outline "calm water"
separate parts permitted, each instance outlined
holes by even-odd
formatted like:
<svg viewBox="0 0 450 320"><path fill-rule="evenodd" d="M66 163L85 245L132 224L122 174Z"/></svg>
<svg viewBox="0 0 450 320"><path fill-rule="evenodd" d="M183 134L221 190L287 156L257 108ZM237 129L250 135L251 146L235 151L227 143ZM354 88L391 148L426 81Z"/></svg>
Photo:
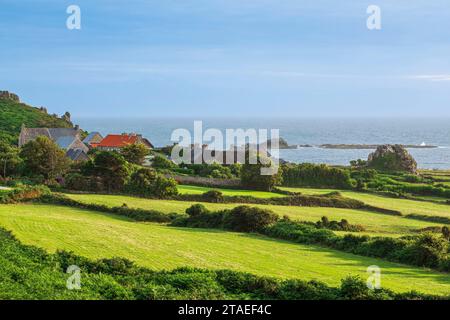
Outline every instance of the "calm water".
<svg viewBox="0 0 450 320"><path fill-rule="evenodd" d="M384 144L388 143L411 144L420 144L424 142L429 145L440 146L436 149L410 149L411 154L416 158L420 168L437 169L450 169L450 119L413 119L409 120L401 119L267 119L216 119L203 119L203 129L214 128L220 129L224 134L226 128L235 129L239 128L272 129L280 129L280 136L287 140L289 144L304 144L317 145L329 143L334 144ZM111 119L80 118L75 120L84 129L90 131L98 131L104 134L111 133L134 132L140 133L147 137L156 147L171 144L170 139L173 129L184 128L193 132L193 121L199 119L175 119L171 118ZM301 148L294 150L281 150L280 154L283 159L293 162L308 162L347 165L350 160L360 158L365 159L372 150L334 150L315 148Z"/></svg>

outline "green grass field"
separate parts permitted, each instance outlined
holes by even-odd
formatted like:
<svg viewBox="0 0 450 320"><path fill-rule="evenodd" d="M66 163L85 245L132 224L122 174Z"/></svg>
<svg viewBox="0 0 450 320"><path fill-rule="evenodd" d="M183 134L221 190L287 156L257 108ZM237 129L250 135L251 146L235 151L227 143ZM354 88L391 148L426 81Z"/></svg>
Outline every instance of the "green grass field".
<svg viewBox="0 0 450 320"><path fill-rule="evenodd" d="M150 223L138 223L117 216L72 208L46 205L0 205L0 225L12 231L23 243L36 245L52 252L58 249L65 249L90 258L97 258L118 256L130 259L141 265L154 269L170 269L182 266L191 266L207 268L224 268L283 278L317 279L331 285L337 285L340 279L352 274L366 278L366 268L371 265L378 265L382 270L382 286L403 292L413 289L428 293L441 294L450 292L450 275L369 258L361 257L315 246L300 245L253 235L202 229L176 228Z"/></svg>
<svg viewBox="0 0 450 320"><path fill-rule="evenodd" d="M441 204L423 201L418 201L403 199L390 198L372 194L344 190L322 189L298 188L288 188L284 187L280 189L296 192L300 192L306 195L313 195L324 194L335 191L340 191L343 196L362 201L367 204L378 207L400 211L404 214L419 214L437 216L450 217L450 205Z"/></svg>
<svg viewBox="0 0 450 320"><path fill-rule="evenodd" d="M195 186L187 185L180 185L177 186L179 193L184 194L202 194L208 191L213 190L218 190L222 192L226 196L252 196L258 198L265 198L282 197L286 196L278 193L267 192L261 191L243 190L239 190L219 188L212 188Z"/></svg>
<svg viewBox="0 0 450 320"><path fill-rule="evenodd" d="M300 207L286 206L264 205L251 205L270 209L281 216L286 215L293 219L304 221L310 221L315 222L321 219L324 215L333 220L347 219L351 224L360 224L366 227L364 234L374 235L397 236L408 234L422 228L437 225L435 224L416 220L359 210L316 207ZM182 213L193 203L182 201L145 199L127 196L84 194L66 194L70 198L87 203L103 204L109 206L120 206L125 203L132 208L152 209L161 211L167 213ZM205 206L211 210L229 209L238 205L236 204L224 204L204 203Z"/></svg>
<svg viewBox="0 0 450 320"><path fill-rule="evenodd" d="M298 192L307 195L321 195L335 191L339 191L346 197L362 201L369 205L399 211L406 215L407 214L416 214L436 216L450 217L450 205L436 203L423 201L417 201L405 199L398 199L385 197L368 193L364 193L344 190L326 189L300 188L296 188L280 187L280 189L289 191ZM249 195L262 198L278 197L282 197L283 195L275 193L246 190L237 190L216 188L219 190L225 195ZM182 185L178 187L181 194L200 194L212 189L210 188ZM434 197L417 197L426 200L440 201L445 202L446 199Z"/></svg>

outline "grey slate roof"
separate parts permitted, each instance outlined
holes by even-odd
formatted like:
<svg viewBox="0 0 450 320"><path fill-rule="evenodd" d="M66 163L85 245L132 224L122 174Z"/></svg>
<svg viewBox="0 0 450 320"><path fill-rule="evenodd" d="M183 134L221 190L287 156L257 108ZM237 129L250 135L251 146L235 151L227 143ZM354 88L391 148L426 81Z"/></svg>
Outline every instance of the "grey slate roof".
<svg viewBox="0 0 450 320"><path fill-rule="evenodd" d="M62 137L70 136L74 137L79 136L79 129L69 128L48 128L48 130L52 139L56 141L57 140Z"/></svg>
<svg viewBox="0 0 450 320"><path fill-rule="evenodd" d="M80 130L73 128L27 128L23 127L20 134L19 141L19 146L22 146L30 141L34 140L39 136L45 136L51 139L56 142L59 139L63 137L72 137L72 142L75 137L79 137Z"/></svg>
<svg viewBox="0 0 450 320"><path fill-rule="evenodd" d="M74 141L77 137L69 136L62 136L55 141L58 146L63 149L69 149L70 146Z"/></svg>
<svg viewBox="0 0 450 320"><path fill-rule="evenodd" d="M89 158L88 156L83 150L79 149L70 149L66 152L66 156L70 158L71 160L76 161L88 160Z"/></svg>

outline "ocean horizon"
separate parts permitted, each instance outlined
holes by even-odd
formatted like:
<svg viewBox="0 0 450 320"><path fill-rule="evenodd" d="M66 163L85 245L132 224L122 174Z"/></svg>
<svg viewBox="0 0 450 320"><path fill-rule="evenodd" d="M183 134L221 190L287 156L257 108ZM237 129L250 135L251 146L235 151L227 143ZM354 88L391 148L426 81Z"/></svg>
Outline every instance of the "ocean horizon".
<svg viewBox="0 0 450 320"><path fill-rule="evenodd" d="M361 118L255 118L250 119L238 118L171 118L167 117L143 118L102 118L78 117L73 121L86 131L98 131L102 134L132 132L141 134L150 140L155 146L160 147L172 144L170 139L173 130L181 128L186 129L193 133L195 121L203 120L203 129L216 128L225 133L225 129L279 129L280 137L284 138L290 145L310 145L314 147L280 150L280 157L285 160L297 163L309 162L314 163L324 163L332 165L348 165L351 160L360 159L366 159L373 149L346 150L318 148L323 144L393 144L416 145L425 144L439 147L430 149L409 149L421 169L450 169L450 119L427 119Z"/></svg>

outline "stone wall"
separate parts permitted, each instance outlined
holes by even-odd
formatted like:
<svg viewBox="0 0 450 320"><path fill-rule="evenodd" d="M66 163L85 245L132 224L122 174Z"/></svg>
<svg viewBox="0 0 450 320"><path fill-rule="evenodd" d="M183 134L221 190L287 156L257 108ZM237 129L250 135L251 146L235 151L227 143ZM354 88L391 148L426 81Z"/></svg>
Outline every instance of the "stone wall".
<svg viewBox="0 0 450 320"><path fill-rule="evenodd" d="M7 99L15 101L20 102L19 96L13 93L11 93L7 91L0 91L0 99Z"/></svg>

